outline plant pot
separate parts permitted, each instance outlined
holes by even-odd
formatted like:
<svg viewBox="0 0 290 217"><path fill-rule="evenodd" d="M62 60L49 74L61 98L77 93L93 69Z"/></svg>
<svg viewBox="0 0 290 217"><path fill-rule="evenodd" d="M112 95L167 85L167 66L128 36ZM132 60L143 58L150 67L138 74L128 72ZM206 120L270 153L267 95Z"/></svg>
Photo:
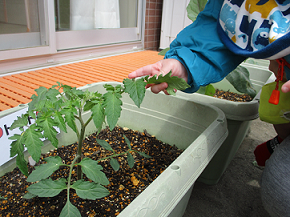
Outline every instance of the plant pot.
<svg viewBox="0 0 290 217"><path fill-rule="evenodd" d="M137 108L127 94L122 97L123 105L121 116L119 120L118 125L141 131L146 129L148 133L156 136L156 138L172 145L176 145L178 148L185 149L183 153L148 187L128 206L119 214L120 217L137 216L182 216L187 205L194 183L221 145L227 136L227 128L226 119L224 113L216 107L160 94L156 95L148 91L140 108ZM71 131L67 133L60 132L58 136L60 145L68 145L76 141ZM79 89L93 91L97 91L102 92L104 83L95 83L97 84L87 85ZM14 159L13 159L1 166L1 171L7 171L7 167L11 169ZM88 135L96 131L94 125L90 124L87 129L86 134ZM53 147L49 143L45 142L46 144L43 150L45 152ZM85 113L84 116L88 118L90 113ZM109 84L119 84L114 81Z"/></svg>
<svg viewBox="0 0 290 217"><path fill-rule="evenodd" d="M250 79L257 93L257 94L253 100L249 102L236 102L230 101L196 93L192 94L188 94L181 92L177 92L177 97L185 99L204 103L218 107L225 113L227 120L227 126L229 134L227 138L211 161L198 179L198 181L211 185L217 184L229 164L233 158L246 135L248 131L251 121L259 117L258 111L260 91L263 85L273 80L272 73L264 67L248 64L241 64L249 70L250 75ZM239 93L226 79L212 85L217 89Z"/></svg>

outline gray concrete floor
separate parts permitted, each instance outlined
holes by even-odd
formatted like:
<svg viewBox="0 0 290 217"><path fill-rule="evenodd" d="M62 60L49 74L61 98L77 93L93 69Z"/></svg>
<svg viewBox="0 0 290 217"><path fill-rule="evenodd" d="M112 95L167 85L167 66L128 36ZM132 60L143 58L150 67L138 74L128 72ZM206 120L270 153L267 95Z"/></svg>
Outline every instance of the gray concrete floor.
<svg viewBox="0 0 290 217"><path fill-rule="evenodd" d="M256 119L251 122L249 132L241 145L234 158L229 165L217 185L207 185L202 183L196 182L193 189L187 208L183 217L232 217L269 217L268 213L264 210L260 196L260 191L259 180L263 170L263 168L254 165L255 158L253 152L256 146L276 136L276 134L272 125Z"/></svg>

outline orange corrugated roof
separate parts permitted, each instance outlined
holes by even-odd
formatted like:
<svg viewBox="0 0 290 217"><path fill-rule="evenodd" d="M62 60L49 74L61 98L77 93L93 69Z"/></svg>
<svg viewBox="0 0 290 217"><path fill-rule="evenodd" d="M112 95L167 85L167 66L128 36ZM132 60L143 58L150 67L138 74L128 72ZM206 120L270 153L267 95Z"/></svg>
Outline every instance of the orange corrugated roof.
<svg viewBox="0 0 290 217"><path fill-rule="evenodd" d="M107 81L113 81L122 82L124 78L126 78L129 73L143 66L154 63L164 58L159 55L157 51L141 51L139 52L125 54L102 58L74 63L37 70L1 77L0 78L0 111L6 110L22 104L30 102L30 98L35 92L34 90L41 86L48 88L55 84L58 82L75 87L80 87L92 83Z"/></svg>

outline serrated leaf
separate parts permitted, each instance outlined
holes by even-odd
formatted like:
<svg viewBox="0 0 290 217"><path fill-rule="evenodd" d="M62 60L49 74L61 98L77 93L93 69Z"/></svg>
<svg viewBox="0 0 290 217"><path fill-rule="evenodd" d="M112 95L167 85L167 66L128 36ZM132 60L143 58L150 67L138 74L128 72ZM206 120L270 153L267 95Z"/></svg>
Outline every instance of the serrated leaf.
<svg viewBox="0 0 290 217"><path fill-rule="evenodd" d="M104 96L105 100L104 105L105 109L105 113L110 130L114 130L113 129L116 125L119 118L121 114L121 110L122 102L120 99L121 98L121 94L112 92L107 92Z"/></svg>
<svg viewBox="0 0 290 217"><path fill-rule="evenodd" d="M146 82L145 83L144 79L136 79L138 80L132 79L124 79L123 82L125 89L124 91L129 94L130 97L134 102L137 107L141 107L140 106L143 100L145 95L146 89L145 90Z"/></svg>
<svg viewBox="0 0 290 217"><path fill-rule="evenodd" d="M114 151L111 147L109 143L104 140L98 139L96 139L99 145L100 145L104 148L109 151Z"/></svg>
<svg viewBox="0 0 290 217"><path fill-rule="evenodd" d="M65 121L61 113L62 112L56 111L54 115L54 120L57 124L57 125L59 128L61 130L66 133L67 133L67 131Z"/></svg>
<svg viewBox="0 0 290 217"><path fill-rule="evenodd" d="M118 161L116 159L112 158L110 160L110 164L114 170L114 171L118 171L120 167L120 165Z"/></svg>
<svg viewBox="0 0 290 217"><path fill-rule="evenodd" d="M165 56L166 52L170 50L170 47L166 48L159 52L158 55Z"/></svg>
<svg viewBox="0 0 290 217"><path fill-rule="evenodd" d="M30 193L38 196L39 197L53 197L57 195L63 190L67 188L66 184L66 180L64 179L57 180L53 181L52 179L46 179L38 182L29 186L27 189Z"/></svg>
<svg viewBox="0 0 290 217"><path fill-rule="evenodd" d="M148 155L143 152L136 152L141 156L146 158L150 158L152 157Z"/></svg>
<svg viewBox="0 0 290 217"><path fill-rule="evenodd" d="M250 95L251 97L255 97L256 93L256 91L253 86L251 82L249 76L250 74L246 67L240 66L238 66L238 67L226 76L226 78L234 87L237 91Z"/></svg>
<svg viewBox="0 0 290 217"><path fill-rule="evenodd" d="M9 137L9 139L13 139L14 140L15 138L15 141L12 142L10 146L11 146L10 151L10 157L14 157L15 155L19 153L23 153L24 149L24 140L25 142L24 134L20 135L19 134L15 134L14 136Z"/></svg>
<svg viewBox="0 0 290 217"><path fill-rule="evenodd" d="M46 97L45 97L47 90L47 88L43 87L39 87L39 88L35 90L37 94L38 95L33 94L31 98L32 100L29 104L28 102L29 107L28 110L32 110L36 109L37 110L41 110L41 108L43 108L46 102ZM37 109L38 108L40 109Z"/></svg>
<svg viewBox="0 0 290 217"><path fill-rule="evenodd" d="M127 156L128 166L129 164L130 168L133 168L134 166L135 160L131 153L128 153Z"/></svg>
<svg viewBox="0 0 290 217"><path fill-rule="evenodd" d="M22 115L17 117L17 118L12 124L10 127L10 130L17 129L15 128L20 128L28 125L28 115L26 114L22 114Z"/></svg>
<svg viewBox="0 0 290 217"><path fill-rule="evenodd" d="M91 101L87 101L84 106L84 111L88 111L92 109L95 104Z"/></svg>
<svg viewBox="0 0 290 217"><path fill-rule="evenodd" d="M34 168L36 169L28 176L27 181L29 182L33 182L48 178L51 174L57 170L62 164L63 166L62 160L59 156L56 156L52 157L48 157L44 159L47 163L46 164L42 164Z"/></svg>
<svg viewBox="0 0 290 217"><path fill-rule="evenodd" d="M191 0L188 5L186 9L187 9L187 14L188 18L194 22L195 21L198 14L204 9L207 2L207 0Z"/></svg>
<svg viewBox="0 0 290 217"><path fill-rule="evenodd" d="M63 208L60 214L60 217L81 217L81 214L77 208L74 205L73 206L69 200L66 203L66 204Z"/></svg>
<svg viewBox="0 0 290 217"><path fill-rule="evenodd" d="M75 123L74 111L73 110L69 108L65 108L64 110L63 108L63 112L65 116L65 120L68 126L75 132L77 132L77 127Z"/></svg>
<svg viewBox="0 0 290 217"><path fill-rule="evenodd" d="M164 82L168 84L168 88L166 89L169 95L176 95L175 90L186 90L184 89L191 87L185 81L185 80L176 76L171 76L172 72L170 70L170 72L163 76L161 73L157 78L157 75L153 75L155 76L149 78L147 75L146 79L148 84L159 84Z"/></svg>
<svg viewBox="0 0 290 217"><path fill-rule="evenodd" d="M58 102L58 100L57 96L61 93L59 91L53 88L50 88L46 93L47 100L48 98L50 102L55 103L57 100Z"/></svg>
<svg viewBox="0 0 290 217"><path fill-rule="evenodd" d="M35 195L29 192L28 192L22 197L25 199L31 199L37 196L38 195Z"/></svg>
<svg viewBox="0 0 290 217"><path fill-rule="evenodd" d="M132 149L130 140L124 135L123 136L127 145L130 150Z"/></svg>
<svg viewBox="0 0 290 217"><path fill-rule="evenodd" d="M11 143L10 153L10 157L14 157L16 154L16 164L17 166L24 175L28 176L28 172L27 163L25 160L23 152L24 150L24 145L23 141L25 140L24 136L22 136L17 134L13 136L14 138L17 137L19 138Z"/></svg>
<svg viewBox="0 0 290 217"><path fill-rule="evenodd" d="M101 103L102 102L100 102L96 104L92 107L91 112L92 110L92 115L93 121L99 133L101 131L102 127L103 124L105 120L105 116L104 109Z"/></svg>
<svg viewBox="0 0 290 217"><path fill-rule="evenodd" d="M16 164L19 169L24 175L28 176L28 170L27 163L24 158L24 154L22 153L18 153L17 157L16 158Z"/></svg>
<svg viewBox="0 0 290 217"><path fill-rule="evenodd" d="M95 200L98 199L108 196L110 192L104 187L102 185L92 182L90 182L82 180L77 180L71 187L71 188L75 189L78 196L83 199Z"/></svg>
<svg viewBox="0 0 290 217"><path fill-rule="evenodd" d="M77 165L81 165L82 166L82 170L84 174L86 174L87 177L97 183L99 183L103 185L108 185L109 183L109 181L106 176L101 170L103 169L102 166L99 165L98 162L93 160L89 158L85 158Z"/></svg>
<svg viewBox="0 0 290 217"><path fill-rule="evenodd" d="M56 137L57 133L59 133L55 130L54 126L56 126L57 125L55 121L50 117L41 118L39 122L38 123L43 129L43 136L49 140L52 144L53 146L57 148L58 146L58 141Z"/></svg>
<svg viewBox="0 0 290 217"><path fill-rule="evenodd" d="M105 84L104 87L106 90L107 91L114 91L115 90L114 86L107 84Z"/></svg>
<svg viewBox="0 0 290 217"><path fill-rule="evenodd" d="M25 136L25 146L26 146L29 153L36 162L38 162L40 158L41 154L41 149L43 145L43 141L40 139L44 137L43 136L37 129L36 125L32 125L24 132Z"/></svg>
<svg viewBox="0 0 290 217"><path fill-rule="evenodd" d="M213 85L210 84L206 86L201 86L197 92L198 93L210 96L214 96L214 95L216 91Z"/></svg>

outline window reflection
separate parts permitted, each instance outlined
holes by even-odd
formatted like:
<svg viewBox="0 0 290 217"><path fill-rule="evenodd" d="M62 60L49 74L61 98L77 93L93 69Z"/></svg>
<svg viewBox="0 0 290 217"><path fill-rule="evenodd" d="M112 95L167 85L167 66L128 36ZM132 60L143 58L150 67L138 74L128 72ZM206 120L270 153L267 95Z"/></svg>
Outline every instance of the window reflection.
<svg viewBox="0 0 290 217"><path fill-rule="evenodd" d="M35 32L39 32L39 26L38 7L37 0L2 0L0 3L0 34L11 34L16 33Z"/></svg>
<svg viewBox="0 0 290 217"><path fill-rule="evenodd" d="M137 27L137 8L138 4L137 0L72 0L55 0L56 27L56 31L73 30L89 30L93 29L114 28L128 28Z"/></svg>

